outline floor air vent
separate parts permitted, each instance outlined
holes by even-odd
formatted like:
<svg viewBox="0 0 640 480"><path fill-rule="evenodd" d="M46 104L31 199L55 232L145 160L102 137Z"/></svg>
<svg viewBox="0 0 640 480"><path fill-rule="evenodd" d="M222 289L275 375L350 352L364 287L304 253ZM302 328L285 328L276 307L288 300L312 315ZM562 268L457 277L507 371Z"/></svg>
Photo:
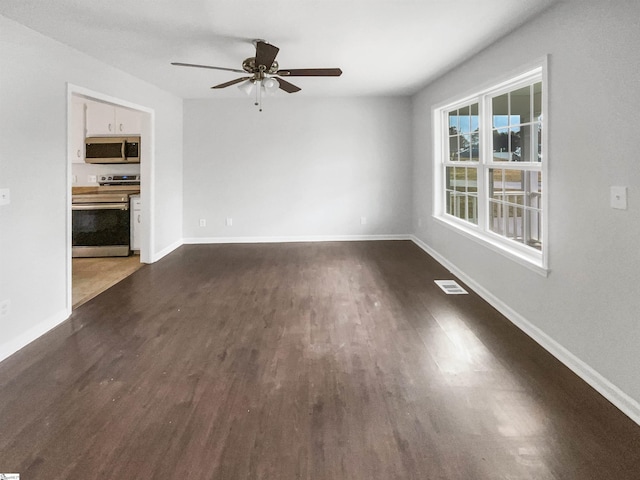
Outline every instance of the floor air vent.
<svg viewBox="0 0 640 480"><path fill-rule="evenodd" d="M468 292L464 289L456 282L453 280L435 280L435 283L447 294L468 294Z"/></svg>

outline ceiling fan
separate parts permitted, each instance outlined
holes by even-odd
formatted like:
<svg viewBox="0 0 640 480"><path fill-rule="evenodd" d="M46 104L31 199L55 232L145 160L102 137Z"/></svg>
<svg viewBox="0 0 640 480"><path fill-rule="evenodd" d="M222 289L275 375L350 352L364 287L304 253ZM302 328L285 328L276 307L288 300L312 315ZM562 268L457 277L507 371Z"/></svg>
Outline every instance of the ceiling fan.
<svg viewBox="0 0 640 480"><path fill-rule="evenodd" d="M212 89L219 89L246 82L240 87L248 93L255 87L256 95L256 106L261 105L262 90L273 91L280 89L288 93L294 93L302 89L280 77L313 76L340 76L343 71L339 68L288 69L280 69L276 57L280 49L262 40L254 40L256 51L255 57L249 57L242 62L242 70L237 69L177 62L172 62L172 65L236 72L250 75L213 86Z"/></svg>

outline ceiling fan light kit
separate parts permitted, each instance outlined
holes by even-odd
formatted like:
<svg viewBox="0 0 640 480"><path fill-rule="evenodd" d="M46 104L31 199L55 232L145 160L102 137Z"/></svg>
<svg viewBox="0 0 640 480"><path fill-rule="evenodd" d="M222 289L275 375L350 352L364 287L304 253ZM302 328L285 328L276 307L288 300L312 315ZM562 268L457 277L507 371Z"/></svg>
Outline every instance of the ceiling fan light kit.
<svg viewBox="0 0 640 480"><path fill-rule="evenodd" d="M210 87L215 90L238 84L238 88L246 94L250 96L255 89L256 99L255 104L262 112L262 93L273 93L279 89L289 93L294 93L302 89L280 77L287 76L340 76L343 71L339 68L293 69L280 69L276 57L280 49L262 40L255 40L256 53L254 57L249 57L242 62L242 70L222 67L176 62L172 62L172 65L228 71L240 73L247 73L252 76L243 77Z"/></svg>

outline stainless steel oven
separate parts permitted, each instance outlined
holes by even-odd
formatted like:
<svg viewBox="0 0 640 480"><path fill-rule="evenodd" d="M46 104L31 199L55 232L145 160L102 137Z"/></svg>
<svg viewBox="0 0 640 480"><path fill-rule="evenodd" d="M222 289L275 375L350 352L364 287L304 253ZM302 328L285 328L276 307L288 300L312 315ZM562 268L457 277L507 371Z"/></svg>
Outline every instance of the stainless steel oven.
<svg viewBox="0 0 640 480"><path fill-rule="evenodd" d="M130 223L129 200L128 193L98 193L96 194L81 194L72 196L72 257L128 256L130 252Z"/></svg>

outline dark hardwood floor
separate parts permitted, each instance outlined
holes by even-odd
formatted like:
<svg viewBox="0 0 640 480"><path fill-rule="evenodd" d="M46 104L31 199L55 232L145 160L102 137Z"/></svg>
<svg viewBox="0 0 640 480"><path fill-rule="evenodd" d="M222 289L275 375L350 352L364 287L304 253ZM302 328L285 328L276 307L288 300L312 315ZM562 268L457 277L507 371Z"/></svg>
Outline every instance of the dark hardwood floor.
<svg viewBox="0 0 640 480"><path fill-rule="evenodd" d="M330 479L591 480L640 478L640 428L473 293L446 297L432 280L453 278L447 271L409 241L287 244L185 246L156 263L145 267L76 310L66 322L0 364L0 472L19 472L24 480L195 479Z"/></svg>

